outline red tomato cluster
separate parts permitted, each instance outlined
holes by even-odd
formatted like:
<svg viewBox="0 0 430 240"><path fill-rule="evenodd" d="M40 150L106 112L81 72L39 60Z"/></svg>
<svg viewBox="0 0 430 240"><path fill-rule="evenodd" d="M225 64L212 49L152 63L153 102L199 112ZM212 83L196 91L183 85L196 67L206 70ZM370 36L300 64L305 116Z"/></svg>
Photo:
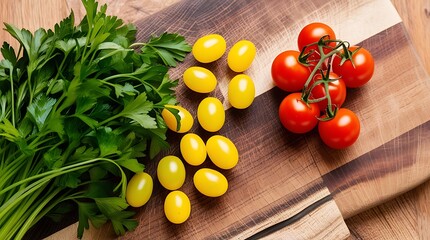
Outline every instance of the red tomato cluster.
<svg viewBox="0 0 430 240"><path fill-rule="evenodd" d="M360 122L355 113L348 109L342 107L347 95L347 88L357 88L366 84L372 77L374 70L374 61L372 56L366 49L356 46L349 46L348 42L336 39L334 31L324 23L311 23L303 28L298 37L298 47L300 51L294 50L288 50L281 53L273 60L271 71L273 81L278 88L291 93L282 100L279 109L279 117L282 124L286 129L294 133L305 133L310 131L318 125L318 132L323 142L331 148L340 149L350 146L357 140L360 132Z"/></svg>

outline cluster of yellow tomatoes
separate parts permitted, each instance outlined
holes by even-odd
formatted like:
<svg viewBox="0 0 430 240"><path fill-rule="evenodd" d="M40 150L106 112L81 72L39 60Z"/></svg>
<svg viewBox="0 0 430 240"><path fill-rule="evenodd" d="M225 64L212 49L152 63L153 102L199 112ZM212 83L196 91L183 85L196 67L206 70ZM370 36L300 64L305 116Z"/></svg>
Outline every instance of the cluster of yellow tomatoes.
<svg viewBox="0 0 430 240"><path fill-rule="evenodd" d="M189 132L194 124L194 119L190 112L182 106L172 105L166 105L162 112L162 116L168 128L173 131L180 133L186 133L182 137L180 143L180 152L185 162L193 166L200 166L208 156L216 167L226 170L234 168L237 164L239 159L239 153L234 143L226 137L218 134L211 136L205 143L201 137L194 133ZM185 166L182 160L177 156L169 155L160 160L157 167L157 178L163 187L171 191L165 198L164 207L165 216L170 222L178 224L185 222L189 218L191 211L191 204L187 195L179 190L185 182L186 174ZM227 63L231 70L238 73L229 83L228 90L229 103L235 108L242 109L249 107L255 98L255 87L251 78L241 72L249 68L256 55L256 46L248 40L241 40L232 46L228 54ZM221 129L225 121L225 110L220 100L214 97L206 97L199 103L197 111L197 119L201 127L209 132L215 133ZM219 197L226 193L228 186L228 180L223 174L216 170L208 168L201 168L194 173L193 180L194 186L202 194L209 197ZM225 40L220 34L209 34L198 39L193 45L192 52L195 59L202 63L208 63L216 61L224 55L227 45ZM203 67L194 66L187 69L183 75L183 80L186 86L197 93L211 93L216 87L218 82L215 75L208 69ZM130 181L127 187L138 188L137 184L145 181L152 194L152 179L147 173L138 173ZM151 194L146 191L143 196L138 197L134 194L127 197L128 204L135 207L144 205L149 199ZM174 108L181 120L178 120L172 112Z"/></svg>

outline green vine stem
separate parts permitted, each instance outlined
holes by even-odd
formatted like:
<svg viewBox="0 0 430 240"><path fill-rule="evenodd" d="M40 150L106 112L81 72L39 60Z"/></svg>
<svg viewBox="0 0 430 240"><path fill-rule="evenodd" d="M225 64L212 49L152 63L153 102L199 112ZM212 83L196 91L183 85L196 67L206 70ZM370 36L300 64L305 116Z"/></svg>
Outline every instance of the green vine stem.
<svg viewBox="0 0 430 240"><path fill-rule="evenodd" d="M350 46L349 42L335 39L336 40L329 39L328 35L322 37L319 41L308 45L303 48L298 58L298 61L305 66L310 67L314 67L310 74L303 87L301 100L306 104L319 102L327 99L327 103L326 116L318 120L325 121L334 118L339 107L332 104L331 98L329 92L329 83L338 80L330 78L331 66L332 59L335 54L343 53L341 65L347 60L351 60L354 53L348 50ZM323 97L316 99L310 99L312 90L320 84L323 84L326 95ZM322 79L311 83L318 71L320 71L321 77ZM314 54L318 54L320 58L317 61L309 58ZM336 42L336 46L333 47L328 44ZM327 70L323 68L324 64L327 64ZM314 49L308 50L312 47L313 48L317 46L317 51ZM316 61L318 63L313 64Z"/></svg>

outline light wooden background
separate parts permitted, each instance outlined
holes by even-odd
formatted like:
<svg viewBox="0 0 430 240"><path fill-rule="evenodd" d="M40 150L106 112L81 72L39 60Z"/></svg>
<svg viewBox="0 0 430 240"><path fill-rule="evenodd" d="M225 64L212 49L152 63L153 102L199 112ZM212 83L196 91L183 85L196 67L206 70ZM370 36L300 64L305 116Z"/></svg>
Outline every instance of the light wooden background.
<svg viewBox="0 0 430 240"><path fill-rule="evenodd" d="M346 220L352 235L349 239L430 239L430 180L420 186L388 202L352 217ZM0 0L0 22L6 22L11 23L18 27L24 27L34 31L37 27L51 27L68 14L73 8L78 19L84 13L80 0ZM401 16L426 70L430 73L430 0L391 0ZM151 14L180 0L99 0L109 4L109 12L119 16L127 21L133 21ZM4 31L0 31L0 41L13 41Z"/></svg>

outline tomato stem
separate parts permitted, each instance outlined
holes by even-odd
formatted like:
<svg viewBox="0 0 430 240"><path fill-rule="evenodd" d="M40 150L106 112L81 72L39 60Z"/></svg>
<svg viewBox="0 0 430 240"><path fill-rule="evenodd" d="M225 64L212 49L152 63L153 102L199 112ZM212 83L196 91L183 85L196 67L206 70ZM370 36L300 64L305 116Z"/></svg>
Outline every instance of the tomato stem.
<svg viewBox="0 0 430 240"><path fill-rule="evenodd" d="M319 41L308 45L303 48L298 58L298 61L305 66L312 66L314 67L306 81L302 90L302 94L301 99L306 104L319 102L327 99L326 117L319 120L328 120L333 118L336 114L338 106L332 105L331 98L329 92L329 83L339 79L330 79L331 66L331 62L334 55L340 53L341 49L343 49L343 51L347 56L342 57L350 60L352 53L350 53L348 49L349 47L349 42L335 39L329 39L327 35L322 37ZM325 96L317 99L310 99L312 90L320 84L324 84ZM317 60L310 60L309 57L314 54L319 54L320 57L318 61L314 66L310 63ZM311 86L309 86L313 78L314 78L318 71L320 71L321 77L322 79L314 82ZM310 47L314 47L317 46L318 52L313 49L307 51ZM331 47L329 44L333 42L337 43L335 47ZM327 70L324 71L323 66L324 63L327 63ZM328 49L330 50L327 54L323 51Z"/></svg>

